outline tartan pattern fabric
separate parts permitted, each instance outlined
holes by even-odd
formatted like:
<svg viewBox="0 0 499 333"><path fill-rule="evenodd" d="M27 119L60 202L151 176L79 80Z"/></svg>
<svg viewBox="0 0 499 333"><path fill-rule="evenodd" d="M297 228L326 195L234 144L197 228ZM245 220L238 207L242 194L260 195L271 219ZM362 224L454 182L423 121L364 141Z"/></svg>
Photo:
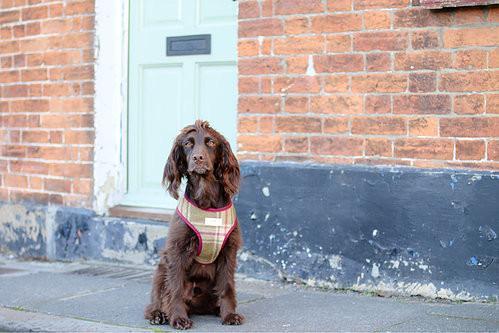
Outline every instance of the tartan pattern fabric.
<svg viewBox="0 0 499 333"><path fill-rule="evenodd" d="M219 209L210 209L206 210L197 207L185 196L178 200L177 212L181 219L196 233L198 240L198 251L195 260L202 264L209 264L215 261L223 247L227 239L237 224L237 218L235 209L231 202L226 207ZM206 224L206 219L221 219L220 225L212 225Z"/></svg>

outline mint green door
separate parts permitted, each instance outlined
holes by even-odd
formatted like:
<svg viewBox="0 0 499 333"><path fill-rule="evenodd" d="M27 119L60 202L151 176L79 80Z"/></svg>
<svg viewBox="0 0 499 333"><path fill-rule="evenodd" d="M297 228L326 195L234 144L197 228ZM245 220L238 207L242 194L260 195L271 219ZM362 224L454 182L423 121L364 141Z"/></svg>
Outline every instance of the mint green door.
<svg viewBox="0 0 499 333"><path fill-rule="evenodd" d="M236 138L237 78L237 1L229 0L130 0L129 79L129 102L127 142L128 146L128 191L123 204L148 207L171 208L176 207L176 202L168 196L160 185L164 166L173 141L179 130L197 119L207 120L217 129L225 135L234 149ZM202 35L211 34L211 54L172 56L166 56L166 38L176 36Z"/></svg>

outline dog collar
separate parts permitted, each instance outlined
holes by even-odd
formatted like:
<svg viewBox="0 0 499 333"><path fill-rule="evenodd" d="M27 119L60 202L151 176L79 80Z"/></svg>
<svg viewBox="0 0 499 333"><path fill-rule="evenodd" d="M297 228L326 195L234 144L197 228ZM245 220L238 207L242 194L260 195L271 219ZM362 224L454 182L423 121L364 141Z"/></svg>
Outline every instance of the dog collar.
<svg viewBox="0 0 499 333"><path fill-rule="evenodd" d="M231 201L226 207L215 209L203 209L198 207L185 195L180 199L176 210L179 216L194 232L198 239L198 245L196 261L202 264L209 264L214 262L218 256L229 236L237 225L237 218L235 209Z"/></svg>

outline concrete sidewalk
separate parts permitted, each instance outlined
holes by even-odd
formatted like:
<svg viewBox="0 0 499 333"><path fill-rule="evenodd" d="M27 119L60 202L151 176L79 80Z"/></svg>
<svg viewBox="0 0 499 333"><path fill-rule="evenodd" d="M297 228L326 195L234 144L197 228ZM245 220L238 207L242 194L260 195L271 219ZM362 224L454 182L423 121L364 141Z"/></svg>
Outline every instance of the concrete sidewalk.
<svg viewBox="0 0 499 333"><path fill-rule="evenodd" d="M142 317L142 311L148 300L152 272L150 267L104 265L97 263L64 263L24 262L0 257L0 331L155 331L172 331L170 326L150 326ZM384 298L347 292L320 291L296 286L251 280L240 277L238 281L239 311L246 316L247 323L238 327L221 326L219 318L208 316L194 316L194 331L233 331L237 332L260 331L499 331L499 306L495 304L432 302L421 299Z"/></svg>

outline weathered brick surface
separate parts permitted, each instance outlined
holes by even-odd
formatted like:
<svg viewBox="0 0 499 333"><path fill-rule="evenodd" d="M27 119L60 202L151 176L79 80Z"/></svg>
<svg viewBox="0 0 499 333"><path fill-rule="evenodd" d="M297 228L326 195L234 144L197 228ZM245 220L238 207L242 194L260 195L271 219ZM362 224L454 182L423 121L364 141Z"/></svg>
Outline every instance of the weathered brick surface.
<svg viewBox="0 0 499 333"><path fill-rule="evenodd" d="M239 16L239 99L240 135L239 154L242 159L306 161L329 163L404 165L420 167L499 169L499 46L499 12L495 6L467 7L432 10L419 6L417 0L330 0L326 1L278 0L241 0ZM9 94L25 94L22 89L12 88ZM17 73L8 73L8 77L15 82ZM23 118L10 121L28 121ZM12 154L21 153L12 148Z"/></svg>
<svg viewBox="0 0 499 333"><path fill-rule="evenodd" d="M94 134L93 118L94 80L94 0L67 1L54 0L50 1L0 1L0 74L0 200L33 200L45 203L60 204L90 207L93 188L93 156Z"/></svg>

